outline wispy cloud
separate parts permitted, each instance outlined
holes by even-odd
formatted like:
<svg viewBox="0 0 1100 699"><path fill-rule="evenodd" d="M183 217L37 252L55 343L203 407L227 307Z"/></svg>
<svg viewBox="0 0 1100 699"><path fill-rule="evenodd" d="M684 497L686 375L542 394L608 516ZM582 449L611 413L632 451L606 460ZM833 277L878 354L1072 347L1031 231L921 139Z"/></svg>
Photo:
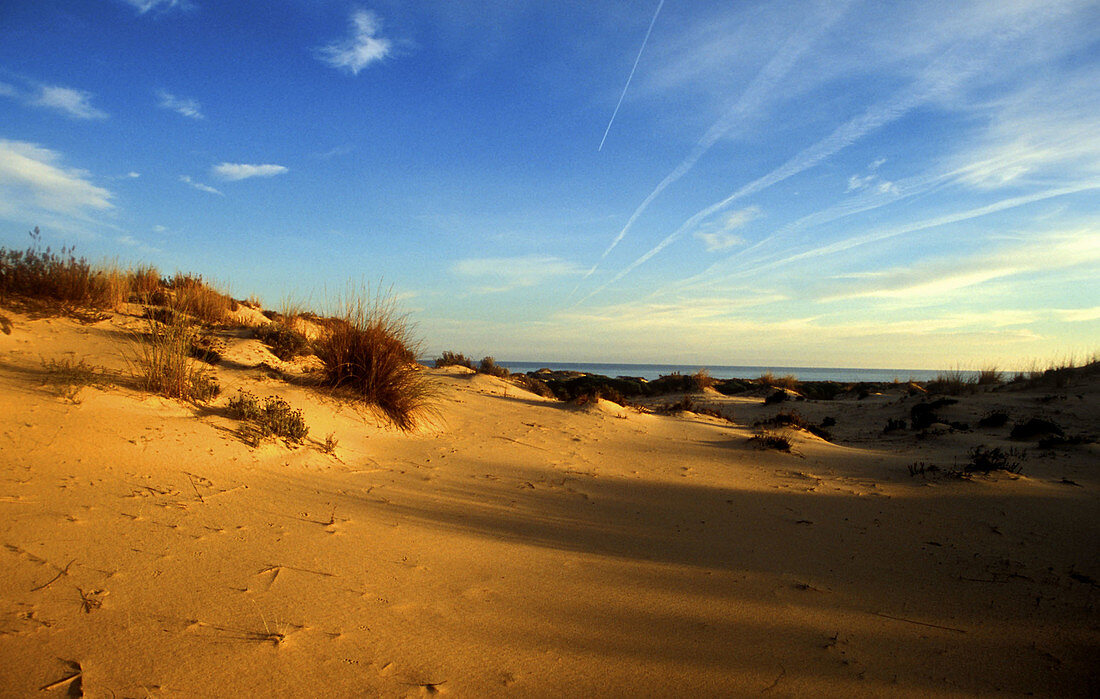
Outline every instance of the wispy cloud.
<svg viewBox="0 0 1100 699"><path fill-rule="evenodd" d="M690 172L698 161L721 139L733 128L773 99L776 85L786 76L801 57L812 46L814 38L824 32L841 18L850 4L849 0L825 9L824 14L815 12L792 34L761 70L732 106L700 139L686 158L658 184L634 211L624 226L581 280L588 279L623 239L638 219L664 190Z"/></svg>
<svg viewBox="0 0 1100 699"><path fill-rule="evenodd" d="M744 237L734 232L762 215L759 207L751 206L740 210L729 213L722 219L720 227L716 230L700 230L695 233L695 237L702 241L708 252L720 252L744 244Z"/></svg>
<svg viewBox="0 0 1100 699"><path fill-rule="evenodd" d="M363 68L373 63L382 60L391 54L392 43L389 39L379 36L381 22L374 12L358 9L353 12L350 19L351 35L347 38L319 47L316 51L318 58L338 69L345 70L356 76Z"/></svg>
<svg viewBox="0 0 1100 699"><path fill-rule="evenodd" d="M60 153L32 143L20 141L0 140L0 211L10 215L32 216L37 210L84 218L88 212L111 208L112 193L106 189L92 184L89 173L83 170L64 167Z"/></svg>
<svg viewBox="0 0 1100 699"><path fill-rule="evenodd" d="M92 96L89 92L60 86L41 86L36 95L29 100L29 104L36 106L57 110L73 118L84 119L107 119L107 113L94 107L90 103Z"/></svg>
<svg viewBox="0 0 1100 699"><path fill-rule="evenodd" d="M222 192L208 185L194 180L189 175L181 175L179 179L182 182L200 191L218 195L224 196Z"/></svg>
<svg viewBox="0 0 1100 699"><path fill-rule="evenodd" d="M188 0L121 0L136 9L140 15L153 11L167 11L173 9L187 10L193 7L192 3Z"/></svg>
<svg viewBox="0 0 1100 699"><path fill-rule="evenodd" d="M183 116L198 120L204 119L199 102L193 99L180 98L165 90L161 89L156 92L159 107L174 111Z"/></svg>
<svg viewBox="0 0 1100 699"><path fill-rule="evenodd" d="M257 177L271 177L288 172L288 167L272 164L241 164L224 162L212 168L212 173L224 180L235 181Z"/></svg>
<svg viewBox="0 0 1100 699"><path fill-rule="evenodd" d="M489 293L510 291L515 289L536 286L552 279L579 274L581 270L576 264L554 256L538 255L511 257L471 258L456 261L451 268L451 272L457 276L482 282L474 290L480 293Z"/></svg>

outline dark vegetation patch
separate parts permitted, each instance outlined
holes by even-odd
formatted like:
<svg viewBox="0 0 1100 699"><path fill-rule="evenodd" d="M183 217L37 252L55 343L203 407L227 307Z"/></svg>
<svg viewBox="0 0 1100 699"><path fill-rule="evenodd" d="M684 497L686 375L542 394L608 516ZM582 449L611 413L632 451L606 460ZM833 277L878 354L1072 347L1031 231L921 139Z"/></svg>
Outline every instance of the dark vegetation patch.
<svg viewBox="0 0 1100 699"><path fill-rule="evenodd" d="M1025 457L1024 453L1013 448L1006 451L998 447L986 448L983 444L968 450L969 461L963 468L964 473L989 473L993 471L1003 470L1012 473L1021 473L1021 460Z"/></svg>
<svg viewBox="0 0 1100 699"><path fill-rule="evenodd" d="M809 421L796 411L781 412L772 417L756 423L757 426L778 428L787 427L795 428L803 430L828 441L832 441L832 435L828 430L816 425Z"/></svg>
<svg viewBox="0 0 1100 699"><path fill-rule="evenodd" d="M792 443L788 436L773 433L763 432L764 433L754 435L748 439L748 442L757 448L762 449L774 450L791 453Z"/></svg>
<svg viewBox="0 0 1100 699"><path fill-rule="evenodd" d="M940 409L954 404L958 402L956 399L948 398L940 398L934 401L918 403L910 408L910 417L913 430L922 430L927 428L936 423L943 422L936 412Z"/></svg>
<svg viewBox="0 0 1100 699"><path fill-rule="evenodd" d="M902 418L889 418L886 423L883 429L884 434L892 432L906 430L907 428L907 421Z"/></svg>
<svg viewBox="0 0 1100 699"><path fill-rule="evenodd" d="M787 392L783 390L777 390L767 396L764 401L764 405L772 405L784 402L788 400L789 396Z"/></svg>
<svg viewBox="0 0 1100 699"><path fill-rule="evenodd" d="M313 353L312 345L305 335L293 329L283 322L274 322L269 324L259 326L253 330L253 336L265 344L275 356L284 361L289 361L298 356L308 355Z"/></svg>
<svg viewBox="0 0 1100 699"><path fill-rule="evenodd" d="M998 428L1006 425L1009 420L1009 416L1007 412L998 410L989 413L981 418L977 423L979 428Z"/></svg>
<svg viewBox="0 0 1100 699"><path fill-rule="evenodd" d="M1041 418L1035 418L1033 417L1025 422L1017 423L1012 429L1010 433L1010 438L1014 440L1024 441L1039 438L1060 437L1064 437L1064 432L1062 428L1052 421Z"/></svg>
<svg viewBox="0 0 1100 699"><path fill-rule="evenodd" d="M450 366L462 366L471 369L475 368L471 359L460 353L456 353L451 351L443 351L440 357L434 359L434 367L439 368Z"/></svg>

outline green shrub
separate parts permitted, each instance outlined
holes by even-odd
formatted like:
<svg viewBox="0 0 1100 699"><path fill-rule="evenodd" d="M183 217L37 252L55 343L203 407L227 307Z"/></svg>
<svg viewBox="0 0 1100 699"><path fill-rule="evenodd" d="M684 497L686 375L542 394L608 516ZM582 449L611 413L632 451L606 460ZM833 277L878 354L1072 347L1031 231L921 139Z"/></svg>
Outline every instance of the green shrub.
<svg viewBox="0 0 1100 699"><path fill-rule="evenodd" d="M254 337L260 340L270 348L273 354L283 361L289 361L296 357L311 354L313 350L310 341L301 333L294 330L279 321L258 327L253 331Z"/></svg>
<svg viewBox="0 0 1100 699"><path fill-rule="evenodd" d="M281 437L291 443L301 443L306 437L309 431L300 409L292 409L288 402L278 396L268 396L261 404L256 395L238 388L238 394L229 400L226 410L229 417L254 424L256 435L262 438Z"/></svg>
<svg viewBox="0 0 1100 699"><path fill-rule="evenodd" d="M477 371L481 373L502 378L508 377L511 373L507 368L497 365L493 357L487 356L482 359Z"/></svg>

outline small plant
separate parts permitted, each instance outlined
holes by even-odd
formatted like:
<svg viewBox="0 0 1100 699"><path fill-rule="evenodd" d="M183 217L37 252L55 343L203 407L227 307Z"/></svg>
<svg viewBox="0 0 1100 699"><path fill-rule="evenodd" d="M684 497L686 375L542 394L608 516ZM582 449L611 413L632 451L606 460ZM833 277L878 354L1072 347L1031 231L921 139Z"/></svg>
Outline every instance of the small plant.
<svg viewBox="0 0 1100 699"><path fill-rule="evenodd" d="M439 368L450 366L462 366L467 368L474 369L473 362L469 358L462 354L449 351L443 351L440 357L434 359L434 367Z"/></svg>
<svg viewBox="0 0 1100 699"><path fill-rule="evenodd" d="M691 398L686 396L676 403L666 404L654 408L655 413L663 415L670 415L682 412L693 412L697 409Z"/></svg>
<svg viewBox="0 0 1100 699"><path fill-rule="evenodd" d="M43 366L46 373L45 383L55 386L61 396L74 403L78 402L77 398L81 390L87 386L101 387L109 383L101 368L90 365L82 358L79 363L67 358L59 360L53 359L43 362Z"/></svg>
<svg viewBox="0 0 1100 699"><path fill-rule="evenodd" d="M771 388L779 388L791 390L797 390L799 385L797 377L791 373L780 377L775 375L772 371L768 371L758 377L757 382L766 387Z"/></svg>
<svg viewBox="0 0 1100 699"><path fill-rule="evenodd" d="M227 405L227 414L232 418L251 423L238 431L250 443L258 442L270 437L282 437L289 443L301 443L309 433L300 409L292 409L288 402L278 396L270 396L264 399L262 406L256 395L239 388L237 395L230 399Z"/></svg>
<svg viewBox="0 0 1100 699"><path fill-rule="evenodd" d="M960 369L955 369L939 373L935 380L927 383L926 388L928 392L945 395L959 395L971 392L976 384L975 380L968 377L966 373Z"/></svg>
<svg viewBox="0 0 1100 699"><path fill-rule="evenodd" d="M331 455L334 455L339 442L334 432L327 434L324 441L321 445L321 452Z"/></svg>
<svg viewBox="0 0 1100 699"><path fill-rule="evenodd" d="M0 314L0 329L5 335L9 335L12 333L13 325L11 321L6 315Z"/></svg>
<svg viewBox="0 0 1100 699"><path fill-rule="evenodd" d="M907 466L910 477L914 477L918 475L923 477L929 474L934 474L942 471L939 467L933 464L927 465L923 462L916 462Z"/></svg>
<svg viewBox="0 0 1100 699"><path fill-rule="evenodd" d="M963 468L964 473L988 473L998 470L1002 470L1018 474L1021 470L1020 460L1024 457L1024 453L1014 449L1005 451L998 447L987 449L983 444L968 450L969 461Z"/></svg>
<svg viewBox="0 0 1100 699"><path fill-rule="evenodd" d="M979 386L999 385L1004 382L1004 373L995 367L989 367L980 370L974 382Z"/></svg>
<svg viewBox="0 0 1100 699"><path fill-rule="evenodd" d="M748 442L761 449L775 450L790 453L792 446L792 442L788 436L774 433L764 432L759 434L754 435L748 439Z"/></svg>
<svg viewBox="0 0 1100 699"><path fill-rule="evenodd" d="M889 418L886 423L883 429L884 434L896 431L901 431L907 429L907 423L905 419L901 418Z"/></svg>

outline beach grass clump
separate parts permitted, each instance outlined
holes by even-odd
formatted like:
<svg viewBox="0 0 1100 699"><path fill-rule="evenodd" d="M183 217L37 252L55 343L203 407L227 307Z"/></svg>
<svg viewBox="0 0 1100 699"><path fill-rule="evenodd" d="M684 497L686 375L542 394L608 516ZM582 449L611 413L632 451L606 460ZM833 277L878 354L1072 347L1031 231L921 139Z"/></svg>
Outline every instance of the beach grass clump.
<svg viewBox="0 0 1100 699"><path fill-rule="evenodd" d="M197 333L195 327L180 318L166 324L150 319L147 333L138 340L131 366L138 383L143 389L166 397L199 402L206 402L219 395L220 387L214 375L191 357L193 342Z"/></svg>
<svg viewBox="0 0 1100 699"><path fill-rule="evenodd" d="M927 383L925 387L929 394L950 395L961 395L973 392L977 384L976 379L968 376L962 369L954 369L938 373L936 379Z"/></svg>
<svg viewBox="0 0 1100 699"><path fill-rule="evenodd" d="M767 371L757 378L757 382L765 387L792 390L797 390L799 386L798 378L793 374L789 374L782 376L776 376L772 371Z"/></svg>
<svg viewBox="0 0 1100 699"><path fill-rule="evenodd" d="M238 309L238 303L228 295L217 290L205 283L200 275L181 274L177 273L165 285L173 291L170 306L175 310L193 317L204 324L222 324L228 320L230 313Z"/></svg>
<svg viewBox="0 0 1100 699"><path fill-rule="evenodd" d="M979 445L968 451L969 462L962 469L964 473L989 473L993 471L1003 470L1012 473L1021 473L1021 461L1024 457L1025 453L1015 449L1003 450L999 447L987 448L983 445Z"/></svg>
<svg viewBox="0 0 1100 699"><path fill-rule="evenodd" d="M127 274L116 268L95 268L84 258L76 258L73 247L62 247L58 253L47 247L43 250L39 249L41 234L36 227L30 234L33 244L26 250L0 249L0 297L19 297L40 302L46 301L73 307L112 308L127 300L129 293L129 279Z"/></svg>
<svg viewBox="0 0 1100 699"><path fill-rule="evenodd" d="M347 303L341 322L332 323L315 343L315 352L322 362L324 383L377 409L402 431L409 431L415 427L419 419L433 415L434 385L416 362L418 343L414 341L407 317L397 314L393 301L381 296L369 297L360 296Z"/></svg>
<svg viewBox="0 0 1100 699"><path fill-rule="evenodd" d="M773 433L765 431L749 437L748 442L757 448L763 449L780 451L790 453L792 448L792 442L789 436L782 434Z"/></svg>
<svg viewBox="0 0 1100 699"><path fill-rule="evenodd" d="M252 393L239 389L237 395L230 399L227 405L227 414L232 418L253 423L260 438L282 437L289 443L301 443L310 432L300 409L292 409L287 401L277 396L270 396L264 399L263 403Z"/></svg>
<svg viewBox="0 0 1100 699"><path fill-rule="evenodd" d="M475 369L474 365L472 360L463 354L450 351L443 351L440 356L434 360L434 364L435 368L440 368L448 366L461 366L471 369Z"/></svg>

